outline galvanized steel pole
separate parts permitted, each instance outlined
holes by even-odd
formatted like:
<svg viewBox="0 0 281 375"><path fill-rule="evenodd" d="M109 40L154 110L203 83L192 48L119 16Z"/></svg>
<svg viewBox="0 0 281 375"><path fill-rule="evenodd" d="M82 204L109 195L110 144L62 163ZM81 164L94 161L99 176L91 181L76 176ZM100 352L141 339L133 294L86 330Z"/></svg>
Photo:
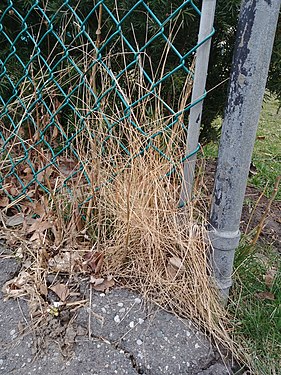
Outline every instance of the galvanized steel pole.
<svg viewBox="0 0 281 375"><path fill-rule="evenodd" d="M211 42L211 37L200 46L198 48L196 52L196 59L193 85L191 103L194 103L204 95L207 76L208 67ZM190 109L186 147L186 155L192 153L197 148L199 137L203 104L203 100L201 100ZM198 44L205 40L209 36L212 34L216 4L216 0L203 0L202 4L201 15L198 39ZM191 199L194 176L194 173L196 161L196 153L184 162L184 167L183 176L184 174L182 189L180 199L180 205L184 204L186 201Z"/></svg>
<svg viewBox="0 0 281 375"><path fill-rule="evenodd" d="M225 300L227 300L232 282L233 263L235 251L239 243L240 235L239 229L244 197L255 138L269 67L281 0L244 0L241 7L229 91L228 102L226 107L221 136L215 184L210 215L210 238L212 246L211 263L215 282Z"/></svg>

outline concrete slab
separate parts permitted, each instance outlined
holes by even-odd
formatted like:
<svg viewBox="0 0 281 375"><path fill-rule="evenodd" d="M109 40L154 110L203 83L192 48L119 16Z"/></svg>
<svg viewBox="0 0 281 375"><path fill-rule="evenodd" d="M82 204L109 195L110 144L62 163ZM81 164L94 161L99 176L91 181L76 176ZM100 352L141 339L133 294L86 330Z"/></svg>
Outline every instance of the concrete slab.
<svg viewBox="0 0 281 375"><path fill-rule="evenodd" d="M11 300L4 302L0 291L0 374L7 374L26 375L33 374L56 375L62 373L66 375L86 374L105 375L123 374L134 375L138 374L151 375L181 375L185 374L216 375L226 375L232 372L219 360L209 340L195 328L191 321L182 320L144 301L139 295L128 290L115 288L108 294L93 292L91 305L80 309L74 324L68 325L64 332L65 336L73 337L73 350L72 355L65 358L54 343L53 330L59 332L60 323L57 318L52 317L49 326L49 336L42 341L31 332L23 336L19 332L18 322L28 320L28 313L26 304L22 301ZM0 287L13 276L17 268L17 262L12 259L0 259ZM42 351L37 354L38 342L42 347ZM90 340L88 336L89 328L91 332Z"/></svg>

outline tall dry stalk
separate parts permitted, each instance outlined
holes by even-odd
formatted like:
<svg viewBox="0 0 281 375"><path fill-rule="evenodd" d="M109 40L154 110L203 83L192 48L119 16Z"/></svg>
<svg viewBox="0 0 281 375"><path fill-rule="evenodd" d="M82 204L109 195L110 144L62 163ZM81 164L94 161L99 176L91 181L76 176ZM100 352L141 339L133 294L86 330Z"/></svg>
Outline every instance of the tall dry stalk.
<svg viewBox="0 0 281 375"><path fill-rule="evenodd" d="M43 65L34 80L41 89L41 95L52 103L59 83L63 87L67 81L70 86L83 82L82 89L76 91L68 99L75 111L64 129L58 114L65 103L57 103L48 114L46 120L56 122L56 129L62 133L50 138L50 144L55 146L57 137L68 138L74 133L75 137L64 155L58 155L43 177L51 194L47 211L54 222L59 223L59 238L55 245L56 254L66 249L82 248L82 252L97 244L98 253L103 253L105 261L103 269L104 274L113 274L116 279L128 287L139 291L159 305L184 317L192 319L221 342L225 343L234 350L226 329L227 317L210 279L207 260L208 246L206 239L206 213L199 211L192 202L182 210L178 208L182 171L179 160L183 157L185 132L181 124L183 116L179 116L178 123L165 132L165 127L173 121L175 114L165 115L160 85L157 92L141 99L150 88L144 77L141 54L137 65L118 79L115 72L105 69L99 61L92 67L92 53L88 42L82 42L77 49L84 52L75 60L76 68L92 73L81 77L73 65L62 66L56 84L48 79L48 71ZM179 104L180 115L189 99L192 83L188 75ZM111 66L110 59L125 61L126 51L115 52L110 50L102 63ZM20 98L26 105L36 99L36 93L27 94L28 90L24 88ZM33 152L34 157L51 164L51 154L45 151L41 157L39 148ZM169 49L167 45L161 62L166 62ZM103 90L98 95L97 78L101 79L100 86ZM153 114L146 111L149 105L154 109ZM176 166L176 173L169 175L169 171ZM133 97L135 102L137 96L139 100L137 105L132 106ZM49 251L52 235L46 243ZM113 79L116 88L110 91ZM66 175L71 176L65 185ZM32 144L32 137L25 142ZM101 26L101 10L98 24ZM161 72L163 78L165 71L163 66ZM152 147L146 148L149 140ZM154 138L150 138L154 134L159 134ZM42 263L36 269L42 269ZM119 100L121 94L123 102ZM13 107L17 108L18 102Z"/></svg>

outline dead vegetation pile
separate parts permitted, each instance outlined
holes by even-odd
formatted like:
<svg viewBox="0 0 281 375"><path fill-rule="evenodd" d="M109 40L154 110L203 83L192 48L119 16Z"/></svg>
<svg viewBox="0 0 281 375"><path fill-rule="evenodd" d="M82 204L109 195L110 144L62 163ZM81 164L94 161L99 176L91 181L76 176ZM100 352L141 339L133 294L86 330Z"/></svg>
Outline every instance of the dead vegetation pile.
<svg viewBox="0 0 281 375"><path fill-rule="evenodd" d="M17 164L13 174L6 178L0 195L1 218L1 237L20 262L19 274L5 284L3 290L7 298L24 298L28 300L31 317L35 327L42 327L52 318L90 303L89 296L93 290L107 292L116 285L122 285L142 293L145 297L168 310L194 321L220 342L234 351L228 332L226 313L211 282L208 261L209 246L206 233L206 213L202 208L204 204L200 197L200 185L194 200L182 208L178 207L182 178L182 160L185 144L184 112L191 92L191 77L187 76L175 116L168 111L161 98L161 85L153 91L153 95L145 96L150 88L143 74L141 61L135 70L125 71L120 80L104 71L104 65L111 66L109 61L92 66L92 57L87 44L78 47L85 52L75 65L88 72L83 78L83 92L75 92L67 100L76 111L68 119L67 127L63 122L61 112L66 103L59 100L58 85L73 81L77 84L81 78L72 65L59 71L56 83L47 79L47 72L44 65L32 82L23 80L16 99L9 105L9 119L19 120L16 140L6 145L6 153L0 162L3 173L9 168L10 158L21 158L21 143L23 139L29 160ZM2 123L3 132L7 140L13 131L6 122ZM168 46L159 64L159 71L164 74L165 59L169 50ZM120 59L126 65L126 55L112 56L108 55L106 59ZM103 91L95 96L89 88L95 88L98 82ZM89 293L81 293L80 286L86 282ZM50 149L61 147L55 158ZM19 180L27 187L21 195ZM37 92L44 98L44 102L37 101ZM65 147L66 138L72 140L70 147ZM31 112L28 108L32 102L36 103ZM44 134L44 142L37 142ZM24 121L28 112L29 122ZM115 90L111 91L113 79ZM99 95L99 106L95 107ZM46 101L50 105L46 112Z"/></svg>

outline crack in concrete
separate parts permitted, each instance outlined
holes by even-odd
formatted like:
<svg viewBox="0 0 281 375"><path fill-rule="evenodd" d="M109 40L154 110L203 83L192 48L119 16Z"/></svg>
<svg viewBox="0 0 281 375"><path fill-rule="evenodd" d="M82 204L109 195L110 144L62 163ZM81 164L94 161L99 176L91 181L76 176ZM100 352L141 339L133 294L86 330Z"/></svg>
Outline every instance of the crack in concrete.
<svg viewBox="0 0 281 375"><path fill-rule="evenodd" d="M129 351L124 348L119 342L115 343L115 348L120 351L121 350L123 351L125 356L130 360L133 368L137 373L138 374L145 375L145 369L139 366L137 360L132 352Z"/></svg>
<svg viewBox="0 0 281 375"><path fill-rule="evenodd" d="M102 336L98 336L91 333L91 338L95 339L108 344L110 345L121 354L123 354L125 358L129 359L132 365L132 367L136 372L137 374L146 375L145 371L146 370L139 366L137 361L134 355L123 347L120 341L112 341Z"/></svg>

